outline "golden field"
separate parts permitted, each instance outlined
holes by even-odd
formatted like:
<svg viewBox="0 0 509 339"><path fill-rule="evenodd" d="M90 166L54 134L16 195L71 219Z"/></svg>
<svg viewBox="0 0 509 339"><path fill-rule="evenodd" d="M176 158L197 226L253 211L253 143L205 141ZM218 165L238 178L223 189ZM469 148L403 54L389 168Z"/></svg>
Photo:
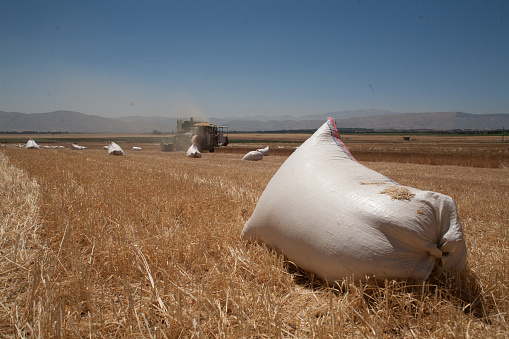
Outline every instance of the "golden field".
<svg viewBox="0 0 509 339"><path fill-rule="evenodd" d="M335 338L339 337L414 338L465 338L474 337L505 338L509 336L509 158L506 144L486 139L414 139L407 143L396 137L373 139L347 135L343 139L354 155L365 165L405 185L448 194L456 200L469 251L468 270L458 277L433 276L425 283L405 280L366 283L344 281L330 287L265 247L243 241L240 234L267 183L287 157L303 140L278 136L248 143L236 143L196 159L187 158L183 152L163 153L157 144L120 144L126 152L126 156L109 156L100 143L79 142L91 148L81 151L52 149L26 150L8 145L0 150L0 337L244 338ZM253 148L267 146L267 142L274 154L258 162L242 161L242 153ZM130 152L132 146L143 146L142 152Z"/></svg>

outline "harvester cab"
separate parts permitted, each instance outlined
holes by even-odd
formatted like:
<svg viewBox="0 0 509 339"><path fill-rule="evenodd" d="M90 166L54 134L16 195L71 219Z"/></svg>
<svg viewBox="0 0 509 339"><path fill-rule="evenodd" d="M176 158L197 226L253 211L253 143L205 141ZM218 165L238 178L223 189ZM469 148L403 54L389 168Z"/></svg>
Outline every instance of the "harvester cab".
<svg viewBox="0 0 509 339"><path fill-rule="evenodd" d="M193 125L193 130L192 143L197 145L198 150L201 152L204 150L208 150L210 152L214 152L214 148L220 146L226 146L228 143L228 138L229 137L225 136L224 129L228 127L218 126L207 123L197 123Z"/></svg>
<svg viewBox="0 0 509 339"><path fill-rule="evenodd" d="M177 121L177 131L172 141L168 143L162 142L161 147L162 151L186 151L192 144L196 144L199 151L207 150L210 152L214 152L215 147L228 145L228 127L224 126L218 126L205 122L195 121L192 117L188 120L181 119Z"/></svg>

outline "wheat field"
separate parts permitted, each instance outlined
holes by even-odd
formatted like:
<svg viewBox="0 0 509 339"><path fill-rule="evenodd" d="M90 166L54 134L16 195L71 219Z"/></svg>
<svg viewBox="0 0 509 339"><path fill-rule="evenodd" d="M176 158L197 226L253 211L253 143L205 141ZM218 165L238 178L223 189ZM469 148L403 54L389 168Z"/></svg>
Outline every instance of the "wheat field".
<svg viewBox="0 0 509 339"><path fill-rule="evenodd" d="M411 159L431 152L427 144L414 152L401 148L399 160L383 161L383 154L372 160L360 160L367 166L405 185L448 194L456 200L466 236L469 255L467 271L456 277L433 276L426 282L399 280L362 283L347 280L328 286L312 275L300 270L280 255L260 245L247 243L239 237L268 181L289 155L271 155L258 162L244 162L234 146L215 153L204 153L201 159L187 158L183 152L163 153L155 146L146 146L142 152L132 152L123 144L126 156L110 156L97 144L84 151L17 149L9 145L0 149L0 336L35 338L53 337L206 338L394 338L505 338L509 336L509 203L509 168L503 159L495 165L412 163ZM351 142L352 153L373 152L376 146Z"/></svg>

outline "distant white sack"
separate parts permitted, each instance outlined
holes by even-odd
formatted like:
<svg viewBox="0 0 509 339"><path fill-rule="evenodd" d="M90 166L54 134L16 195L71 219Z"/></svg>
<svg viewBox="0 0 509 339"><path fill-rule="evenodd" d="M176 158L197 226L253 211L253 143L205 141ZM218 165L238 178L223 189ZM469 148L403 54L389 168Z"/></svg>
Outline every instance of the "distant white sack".
<svg viewBox="0 0 509 339"><path fill-rule="evenodd" d="M289 157L272 178L260 198L254 212L242 230L242 237L253 241L258 240L281 252L290 260L303 269L314 273L330 283L354 276L355 280L365 280L368 275L378 278L411 278L422 280L428 279L436 261L439 269L447 271L462 271L466 265L467 251L455 203L451 197L439 193L403 186L357 162L340 139L333 119L329 118L316 132Z"/></svg>
<svg viewBox="0 0 509 339"><path fill-rule="evenodd" d="M197 158L201 158L202 156L202 155L198 150L196 144L192 144L189 148L187 152L187 157Z"/></svg>
<svg viewBox="0 0 509 339"><path fill-rule="evenodd" d="M140 147L133 147L132 150L135 151L140 151L143 149Z"/></svg>
<svg viewBox="0 0 509 339"><path fill-rule="evenodd" d="M116 143L111 141L109 144L108 153L111 155L123 155L125 154L121 147L117 144Z"/></svg>
<svg viewBox="0 0 509 339"><path fill-rule="evenodd" d="M26 148L29 149L39 149L40 147L34 140L30 138L26 144Z"/></svg>
<svg viewBox="0 0 509 339"><path fill-rule="evenodd" d="M263 155L261 152L257 151L250 151L244 156L242 160L253 161L258 161L263 159Z"/></svg>
<svg viewBox="0 0 509 339"><path fill-rule="evenodd" d="M262 149L258 149L256 150L264 155L262 156L269 156L270 154L270 150L268 145L267 147L266 147Z"/></svg>
<svg viewBox="0 0 509 339"><path fill-rule="evenodd" d="M109 149L109 145L105 145L104 147L103 145L103 149L108 150Z"/></svg>
<svg viewBox="0 0 509 339"><path fill-rule="evenodd" d="M75 150L84 150L88 148L84 146L80 146L76 144L72 143L71 144L70 149Z"/></svg>

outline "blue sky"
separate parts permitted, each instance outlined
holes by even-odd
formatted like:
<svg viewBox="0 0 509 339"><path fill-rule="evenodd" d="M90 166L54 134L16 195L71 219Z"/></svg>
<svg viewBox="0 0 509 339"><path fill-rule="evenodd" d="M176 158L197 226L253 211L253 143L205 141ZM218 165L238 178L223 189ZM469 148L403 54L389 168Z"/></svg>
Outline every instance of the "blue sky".
<svg viewBox="0 0 509 339"><path fill-rule="evenodd" d="M70 110L107 117L139 115L177 117L205 115L211 117L268 115L273 116L288 114L296 116L346 110L377 108L398 112L461 111L471 113L509 113L509 0L380 1L370 0L349 1L267 1L263 0L211 1L94 1L47 1L0 0L0 110L28 113Z"/></svg>

